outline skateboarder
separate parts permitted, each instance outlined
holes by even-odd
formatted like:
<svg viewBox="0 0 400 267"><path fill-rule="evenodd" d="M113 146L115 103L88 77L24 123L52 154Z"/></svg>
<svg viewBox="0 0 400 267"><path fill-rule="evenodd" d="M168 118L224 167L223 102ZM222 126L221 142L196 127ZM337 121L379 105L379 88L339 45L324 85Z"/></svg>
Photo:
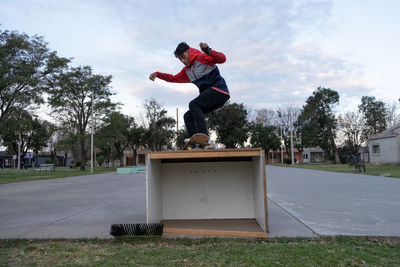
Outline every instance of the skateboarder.
<svg viewBox="0 0 400 267"><path fill-rule="evenodd" d="M230 96L229 91L224 79L220 74L218 68L215 64L219 63L221 64L225 62L226 58L224 54L211 49L207 43L200 43L199 46L203 52L190 47L185 42L181 42L177 47L174 53L177 58L185 65L178 74L174 75L158 72L152 73L149 78L153 81L157 78L170 82L181 83L186 83L193 82L199 89L199 95L189 103L189 109L184 115L184 119L187 131L190 137L197 133L202 133L208 135L204 115L221 107L229 100Z"/></svg>

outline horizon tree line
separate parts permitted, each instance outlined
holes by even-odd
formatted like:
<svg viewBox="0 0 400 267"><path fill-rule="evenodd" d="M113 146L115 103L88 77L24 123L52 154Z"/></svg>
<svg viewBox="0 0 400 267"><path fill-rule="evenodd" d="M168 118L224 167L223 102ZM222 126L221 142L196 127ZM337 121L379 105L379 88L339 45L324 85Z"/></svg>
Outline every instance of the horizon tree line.
<svg viewBox="0 0 400 267"><path fill-rule="evenodd" d="M91 118L96 117L96 125L94 132L96 146L99 150L97 159L108 162L118 159L122 161L124 150L131 148L136 155L138 149L143 148L152 150L171 149L175 143L180 147L187 136L186 129L174 130L176 122L156 99L145 100L144 107L146 122L139 125L136 118L120 113L121 103L111 102L111 89L112 75L94 74L91 66L71 66L72 59L58 56L56 51L51 51L42 37L30 36L16 32L4 31L0 30L0 136L2 143L10 153L16 153L20 142L23 154L29 151L37 153L47 146L53 158L59 152L71 152L75 165L79 164L81 169L85 168L88 155ZM300 108L294 105L267 107L253 111L245 107L243 103L228 103L223 107L207 116L207 122L211 131L215 132L217 142L228 148L242 147L248 144L261 147L267 151L280 149L281 139L286 148L290 148L290 132L293 132L293 146L301 151L304 147L319 146L339 163L339 151L357 151L360 145L368 140L369 136L382 131L400 122L399 104L381 101L372 96L363 96L357 110L336 115L334 111L339 102L339 93L329 88L318 87ZM55 124L42 119L36 113L39 106L47 104L51 111L50 115L57 123Z"/></svg>

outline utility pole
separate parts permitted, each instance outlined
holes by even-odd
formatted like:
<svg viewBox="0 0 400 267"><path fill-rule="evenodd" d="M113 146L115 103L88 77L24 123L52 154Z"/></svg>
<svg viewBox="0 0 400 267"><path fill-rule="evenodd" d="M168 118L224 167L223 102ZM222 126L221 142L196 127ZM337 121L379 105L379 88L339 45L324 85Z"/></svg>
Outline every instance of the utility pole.
<svg viewBox="0 0 400 267"><path fill-rule="evenodd" d="M291 147L291 164L294 165L294 153L293 148L294 150L293 141L293 131L292 118L292 114L288 115L290 116L290 131Z"/></svg>
<svg viewBox="0 0 400 267"><path fill-rule="evenodd" d="M283 131L282 126L280 127L281 133L281 164L283 164L283 149L284 145L283 136Z"/></svg>
<svg viewBox="0 0 400 267"><path fill-rule="evenodd" d="M92 114L91 119L91 173L93 173L93 139L94 123L94 112L93 114L94 106L94 92L95 88L93 85L92 92L92 101L91 110Z"/></svg>
<svg viewBox="0 0 400 267"><path fill-rule="evenodd" d="M176 150L178 150L178 130L179 132L178 124L179 126L178 121L178 108L176 108L176 134L177 138L176 143Z"/></svg>
<svg viewBox="0 0 400 267"><path fill-rule="evenodd" d="M21 133L19 133L18 148L18 170L20 170L21 162L20 163L21 157L21 147L20 149L21 145Z"/></svg>

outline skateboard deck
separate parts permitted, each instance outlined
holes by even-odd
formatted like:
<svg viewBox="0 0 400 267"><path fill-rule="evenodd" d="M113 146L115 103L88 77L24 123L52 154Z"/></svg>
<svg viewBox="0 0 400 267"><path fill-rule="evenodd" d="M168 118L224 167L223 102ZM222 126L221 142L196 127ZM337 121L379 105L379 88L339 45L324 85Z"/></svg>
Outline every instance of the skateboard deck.
<svg viewBox="0 0 400 267"><path fill-rule="evenodd" d="M188 150L192 149L192 146L195 146L195 148L200 148L205 149L205 147L209 145L209 136L205 134L201 133L197 133L196 135L195 133L185 145L183 149L188 149Z"/></svg>

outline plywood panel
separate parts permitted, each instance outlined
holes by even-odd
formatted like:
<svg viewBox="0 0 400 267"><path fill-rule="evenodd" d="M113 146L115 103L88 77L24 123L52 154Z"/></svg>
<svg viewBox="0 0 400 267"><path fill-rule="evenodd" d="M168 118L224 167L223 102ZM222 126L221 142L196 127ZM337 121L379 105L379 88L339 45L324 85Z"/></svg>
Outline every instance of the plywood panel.
<svg viewBox="0 0 400 267"><path fill-rule="evenodd" d="M151 159L168 159L189 158L203 158L236 157L248 157L259 156L260 149L217 149L213 150L191 150L171 151L153 152L149 155Z"/></svg>
<svg viewBox="0 0 400 267"><path fill-rule="evenodd" d="M235 218L254 218L253 181L252 162L209 162L207 163L176 163L162 164L163 182L162 201L163 205L162 209L163 219L212 219Z"/></svg>
<svg viewBox="0 0 400 267"><path fill-rule="evenodd" d="M162 181L161 164L161 160L150 160L149 154L147 155L146 182L146 219L147 223L158 223L162 218Z"/></svg>
<svg viewBox="0 0 400 267"><path fill-rule="evenodd" d="M164 234L186 235L217 236L244 237L262 238L267 236L260 227L257 222L253 219L219 219L217 220L163 220L162 222L164 225Z"/></svg>
<svg viewBox="0 0 400 267"><path fill-rule="evenodd" d="M268 218L266 184L265 160L263 152L264 151L260 151L260 157L253 159L253 166L254 174L253 178L254 188L254 200L255 218L261 227L264 231L268 232Z"/></svg>

